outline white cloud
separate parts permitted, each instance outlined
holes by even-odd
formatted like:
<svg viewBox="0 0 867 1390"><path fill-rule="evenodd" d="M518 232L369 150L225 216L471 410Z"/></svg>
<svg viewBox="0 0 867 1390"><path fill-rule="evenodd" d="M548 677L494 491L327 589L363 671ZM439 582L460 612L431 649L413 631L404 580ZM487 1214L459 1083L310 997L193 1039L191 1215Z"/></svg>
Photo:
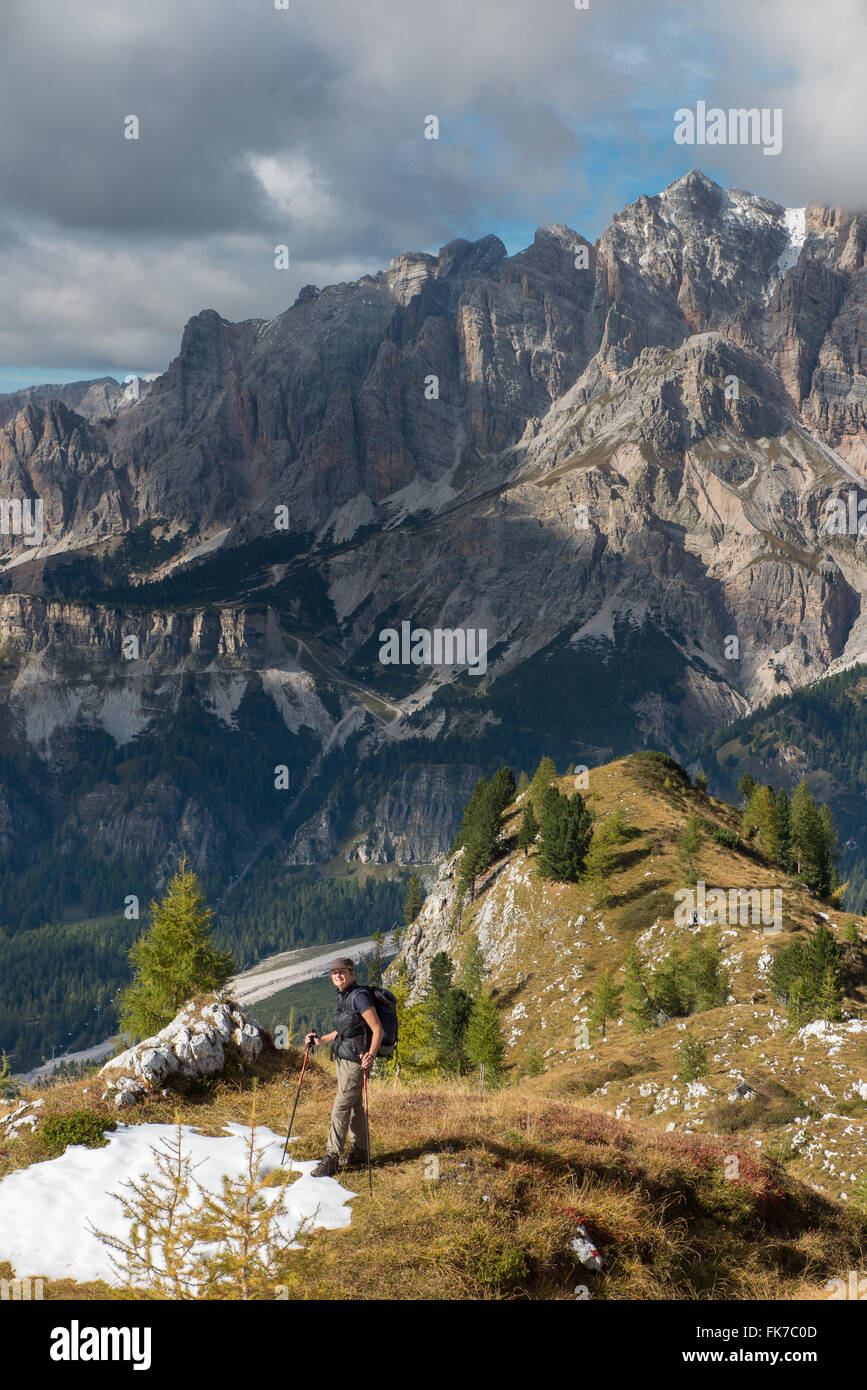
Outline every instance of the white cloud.
<svg viewBox="0 0 867 1390"><path fill-rule="evenodd" d="M337 201L331 194L323 177L315 171L309 158L302 155L294 155L281 159L269 156L263 157L252 154L248 156L250 166L267 196L280 213L290 217L293 225L316 227L334 218L340 209Z"/></svg>

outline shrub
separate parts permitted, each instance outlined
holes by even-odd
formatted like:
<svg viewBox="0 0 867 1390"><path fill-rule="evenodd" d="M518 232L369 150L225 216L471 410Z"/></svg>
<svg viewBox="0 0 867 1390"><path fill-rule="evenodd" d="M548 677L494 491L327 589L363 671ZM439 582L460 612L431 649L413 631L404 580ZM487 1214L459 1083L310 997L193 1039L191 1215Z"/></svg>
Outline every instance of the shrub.
<svg viewBox="0 0 867 1390"><path fill-rule="evenodd" d="M848 945L857 945L860 941L860 933L853 917L850 917L844 922L841 935L844 942Z"/></svg>
<svg viewBox="0 0 867 1390"><path fill-rule="evenodd" d="M780 1083L768 1080L760 1083L752 1082L757 1094L749 1099L728 1101L713 1108L709 1115L710 1125L721 1133L731 1133L759 1127L766 1131L779 1128L807 1115L808 1109L804 1101L789 1091Z"/></svg>
<svg viewBox="0 0 867 1390"><path fill-rule="evenodd" d="M673 916L675 905L673 894L656 889L646 893L623 908L618 916L618 930L630 933L647 929L658 919L669 918Z"/></svg>
<svg viewBox="0 0 867 1390"><path fill-rule="evenodd" d="M676 774L685 781L689 780L685 771L677 761L669 755L659 750L643 749L633 754L633 758L643 762L657 764Z"/></svg>
<svg viewBox="0 0 867 1390"><path fill-rule="evenodd" d="M112 1131L118 1128L115 1121L86 1110L80 1110L61 1114L47 1116L39 1127L39 1136L44 1146L56 1157L62 1155L68 1145L83 1145L89 1147L97 1147L106 1145L105 1131Z"/></svg>
<svg viewBox="0 0 867 1390"><path fill-rule="evenodd" d="M540 1050L534 1045L529 1045L525 1052L524 1061L524 1069L527 1076L533 1077L541 1075L544 1071L544 1059Z"/></svg>
<svg viewBox="0 0 867 1390"><path fill-rule="evenodd" d="M708 1052L707 1047L687 1032L684 1038L679 1051L681 1078L688 1083L708 1074Z"/></svg>
<svg viewBox="0 0 867 1390"><path fill-rule="evenodd" d="M15 1083L12 1079L11 1069L5 1049L0 1055L0 1098L7 1099L13 1099L17 1096L18 1089Z"/></svg>
<svg viewBox="0 0 867 1390"><path fill-rule="evenodd" d="M480 1295L507 1292L526 1278L530 1271L527 1253L508 1233L477 1227L470 1230L466 1236L454 1243L445 1262L476 1287Z"/></svg>
<svg viewBox="0 0 867 1390"><path fill-rule="evenodd" d="M713 840L719 844L731 849L736 850L741 847L741 843L740 836L734 831L727 827L719 826L714 826L710 831L710 835Z"/></svg>

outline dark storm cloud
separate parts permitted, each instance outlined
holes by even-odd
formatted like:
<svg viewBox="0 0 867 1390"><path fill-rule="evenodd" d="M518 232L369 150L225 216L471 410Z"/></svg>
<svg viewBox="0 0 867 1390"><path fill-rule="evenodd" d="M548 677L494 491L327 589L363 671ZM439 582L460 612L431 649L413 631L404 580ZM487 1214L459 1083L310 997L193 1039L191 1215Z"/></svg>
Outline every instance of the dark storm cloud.
<svg viewBox="0 0 867 1390"><path fill-rule="evenodd" d="M594 235L582 220L607 217L648 166L648 193L702 160L670 142L673 110L696 99L784 105L786 141L779 159L762 158L759 150L715 149L714 161L736 183L788 202L852 199L863 176L863 139L852 92L865 15L855 0L810 7L802 1L648 6L641 0L592 0L586 12L566 0L366 0L290 0L290 11L274 10L273 0L151 0L139 6L99 0L64 6L53 0L5 0L0 78L0 175L5 198L0 220L0 362L116 362L118 371L161 369L176 349L184 319L206 305L230 317L272 316L285 308L303 283L347 279L380 267L397 253L518 223L565 219ZM272 248L283 241L290 246L291 270L275 272ZM440 117L440 141L424 141L423 120L430 113ZM122 138L127 115L140 118L141 139Z"/></svg>

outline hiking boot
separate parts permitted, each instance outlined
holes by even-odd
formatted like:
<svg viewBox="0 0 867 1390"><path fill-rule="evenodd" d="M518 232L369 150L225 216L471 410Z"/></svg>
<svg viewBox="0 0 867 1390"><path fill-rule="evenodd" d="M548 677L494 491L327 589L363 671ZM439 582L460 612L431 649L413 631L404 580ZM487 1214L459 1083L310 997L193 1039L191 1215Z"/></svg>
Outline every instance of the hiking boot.
<svg viewBox="0 0 867 1390"><path fill-rule="evenodd" d="M327 1153L312 1172L311 1176L318 1177L334 1176L337 1171L338 1165L338 1161L337 1156Z"/></svg>
<svg viewBox="0 0 867 1390"><path fill-rule="evenodd" d="M348 1152L343 1161L344 1167L349 1168L365 1167L367 1163L367 1152L365 1147L355 1144Z"/></svg>

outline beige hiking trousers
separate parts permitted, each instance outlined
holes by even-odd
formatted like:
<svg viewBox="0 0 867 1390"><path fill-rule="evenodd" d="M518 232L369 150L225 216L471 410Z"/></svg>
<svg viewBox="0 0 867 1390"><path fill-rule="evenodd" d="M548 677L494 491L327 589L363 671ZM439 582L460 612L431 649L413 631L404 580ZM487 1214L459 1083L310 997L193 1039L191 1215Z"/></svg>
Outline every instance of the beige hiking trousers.
<svg viewBox="0 0 867 1390"><path fill-rule="evenodd" d="M360 1063L338 1057L336 1061L337 1081L337 1093L331 1115L331 1123L327 1146L327 1153L336 1157L340 1155L348 1132L350 1143L367 1153L367 1135L363 1099L364 1073Z"/></svg>

